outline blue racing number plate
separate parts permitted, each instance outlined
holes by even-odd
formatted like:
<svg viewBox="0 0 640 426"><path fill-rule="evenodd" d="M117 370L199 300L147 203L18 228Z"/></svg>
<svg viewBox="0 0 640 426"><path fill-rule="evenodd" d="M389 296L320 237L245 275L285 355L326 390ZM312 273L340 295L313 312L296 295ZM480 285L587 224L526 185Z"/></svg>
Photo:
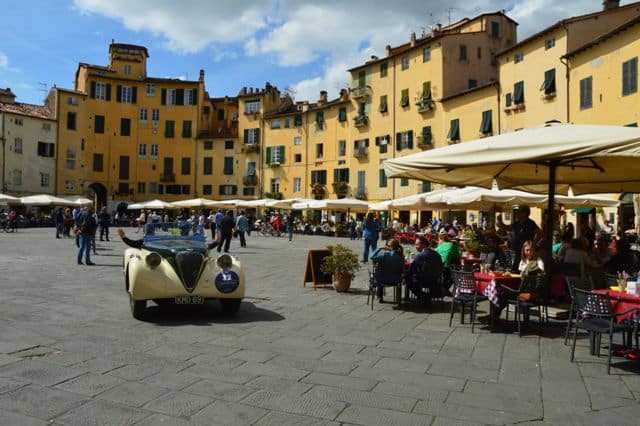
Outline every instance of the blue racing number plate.
<svg viewBox="0 0 640 426"><path fill-rule="evenodd" d="M202 296L194 295L190 295L186 296L176 296L175 299L175 303L178 304L201 304L204 302L204 298Z"/></svg>

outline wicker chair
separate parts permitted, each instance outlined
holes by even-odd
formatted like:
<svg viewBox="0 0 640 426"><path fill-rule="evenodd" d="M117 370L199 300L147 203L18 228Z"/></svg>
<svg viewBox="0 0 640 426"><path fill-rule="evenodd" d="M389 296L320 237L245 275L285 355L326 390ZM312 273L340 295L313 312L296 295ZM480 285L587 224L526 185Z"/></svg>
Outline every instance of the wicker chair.
<svg viewBox="0 0 640 426"><path fill-rule="evenodd" d="M464 324L464 311L467 304L471 304L471 317L472 333L474 333L477 305L478 302L487 300L487 297L477 292L476 282L473 272L467 272L455 269L451 269L450 273L454 284L454 290L453 288L451 307L449 325L451 328L456 303L460 304L461 324Z"/></svg>

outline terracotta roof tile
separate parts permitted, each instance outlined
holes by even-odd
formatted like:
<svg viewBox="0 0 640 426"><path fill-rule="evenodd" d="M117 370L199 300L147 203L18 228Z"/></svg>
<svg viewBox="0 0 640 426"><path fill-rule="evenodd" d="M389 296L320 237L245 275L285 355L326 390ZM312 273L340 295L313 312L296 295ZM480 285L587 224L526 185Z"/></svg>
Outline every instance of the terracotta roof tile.
<svg viewBox="0 0 640 426"><path fill-rule="evenodd" d="M9 113L43 119L53 119L53 115L51 110L46 107L42 106L23 103L0 103L0 111L5 113Z"/></svg>

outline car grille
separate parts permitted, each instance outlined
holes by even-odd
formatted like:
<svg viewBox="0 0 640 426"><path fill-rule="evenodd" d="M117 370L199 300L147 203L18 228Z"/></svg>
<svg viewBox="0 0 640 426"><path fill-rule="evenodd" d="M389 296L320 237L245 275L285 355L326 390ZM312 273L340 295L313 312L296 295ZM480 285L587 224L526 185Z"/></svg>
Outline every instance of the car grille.
<svg viewBox="0 0 640 426"><path fill-rule="evenodd" d="M176 263L178 271L184 286L189 293L193 292L196 287L202 271L204 262L204 257L201 253L191 252L181 252L176 255Z"/></svg>

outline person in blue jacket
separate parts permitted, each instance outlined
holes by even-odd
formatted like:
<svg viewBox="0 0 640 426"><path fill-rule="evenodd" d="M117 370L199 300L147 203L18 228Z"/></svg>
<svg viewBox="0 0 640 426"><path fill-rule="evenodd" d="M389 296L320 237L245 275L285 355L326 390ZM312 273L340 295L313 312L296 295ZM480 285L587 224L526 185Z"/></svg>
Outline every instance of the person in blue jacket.
<svg viewBox="0 0 640 426"><path fill-rule="evenodd" d="M363 237L364 243L363 262L367 264L369 257L369 252L377 249L377 244L382 228L380 221L376 217L375 213L371 213L368 214L366 219L363 225Z"/></svg>

